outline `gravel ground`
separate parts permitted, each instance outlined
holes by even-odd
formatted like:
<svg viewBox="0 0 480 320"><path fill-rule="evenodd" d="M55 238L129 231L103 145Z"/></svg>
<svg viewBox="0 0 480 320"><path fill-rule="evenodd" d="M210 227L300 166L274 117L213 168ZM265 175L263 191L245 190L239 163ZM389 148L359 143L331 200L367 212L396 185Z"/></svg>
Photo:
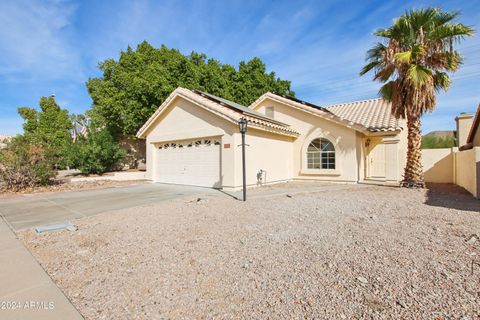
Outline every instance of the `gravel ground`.
<svg viewBox="0 0 480 320"><path fill-rule="evenodd" d="M480 220L480 203L457 187L437 185L428 190L413 190L383 187L352 185L341 191L330 190L312 194L253 199L245 203L225 198L179 199L150 206L114 212L79 220L79 230L38 235L29 231L19 234L26 245L86 319L265 319L480 319Z"/></svg>

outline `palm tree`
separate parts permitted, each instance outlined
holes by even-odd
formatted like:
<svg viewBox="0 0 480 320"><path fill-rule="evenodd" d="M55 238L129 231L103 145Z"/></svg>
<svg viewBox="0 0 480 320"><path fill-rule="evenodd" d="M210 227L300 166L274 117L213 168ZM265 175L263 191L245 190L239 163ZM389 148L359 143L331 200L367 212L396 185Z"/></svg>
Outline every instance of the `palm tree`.
<svg viewBox="0 0 480 320"><path fill-rule="evenodd" d="M429 8L418 10L410 10L394 21L393 25L386 29L377 30L374 35L383 39L367 52L367 63L362 69L359 75L363 75L370 71L374 71L374 80L384 83L379 92L381 97L392 103L392 113L396 116L407 120L408 136L407 162L403 179L401 185L407 187L424 187L424 178L421 160L421 117L425 112L434 110L436 102L436 93L441 90L446 91L451 83L450 74L456 71L462 62L462 56L453 47L467 36L473 36L474 30L470 27L453 21L459 16L459 12L446 12L436 8Z"/></svg>

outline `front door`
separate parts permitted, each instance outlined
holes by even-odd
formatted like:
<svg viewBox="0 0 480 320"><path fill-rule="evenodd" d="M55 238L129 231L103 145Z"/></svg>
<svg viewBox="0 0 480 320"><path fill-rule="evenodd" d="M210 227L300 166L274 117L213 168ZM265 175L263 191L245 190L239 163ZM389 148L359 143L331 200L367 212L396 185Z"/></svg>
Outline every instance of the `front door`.
<svg viewBox="0 0 480 320"><path fill-rule="evenodd" d="M385 148L385 144L378 142L379 143L372 142L370 147L370 151L367 158L368 164L368 178L386 178L386 173Z"/></svg>

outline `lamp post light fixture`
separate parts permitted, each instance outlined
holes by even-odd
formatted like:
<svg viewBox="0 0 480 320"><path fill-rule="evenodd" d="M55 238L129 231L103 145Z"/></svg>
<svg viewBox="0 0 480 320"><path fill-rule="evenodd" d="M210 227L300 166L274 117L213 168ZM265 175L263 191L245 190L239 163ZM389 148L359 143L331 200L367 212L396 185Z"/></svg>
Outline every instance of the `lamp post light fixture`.
<svg viewBox="0 0 480 320"><path fill-rule="evenodd" d="M242 136L242 159L243 179L243 201L246 201L246 169L245 148L245 134L247 131L247 121L246 119L242 117L239 121L239 129Z"/></svg>

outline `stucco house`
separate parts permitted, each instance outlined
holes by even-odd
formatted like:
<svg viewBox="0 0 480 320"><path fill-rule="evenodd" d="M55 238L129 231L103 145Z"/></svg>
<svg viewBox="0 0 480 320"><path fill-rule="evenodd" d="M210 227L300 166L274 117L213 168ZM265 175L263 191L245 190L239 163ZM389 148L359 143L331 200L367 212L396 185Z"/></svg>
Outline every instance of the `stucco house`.
<svg viewBox="0 0 480 320"><path fill-rule="evenodd" d="M242 187L242 167L241 136L237 122L243 117L249 122L246 137L247 186L301 179L311 179L351 183L364 182L396 184L400 181L405 163L407 142L405 122L392 116L389 103L379 99L375 99L323 107L290 97L266 93L248 107L200 91L176 88L137 133L138 138L146 139L147 178L157 182L192 185L237 190Z"/></svg>

